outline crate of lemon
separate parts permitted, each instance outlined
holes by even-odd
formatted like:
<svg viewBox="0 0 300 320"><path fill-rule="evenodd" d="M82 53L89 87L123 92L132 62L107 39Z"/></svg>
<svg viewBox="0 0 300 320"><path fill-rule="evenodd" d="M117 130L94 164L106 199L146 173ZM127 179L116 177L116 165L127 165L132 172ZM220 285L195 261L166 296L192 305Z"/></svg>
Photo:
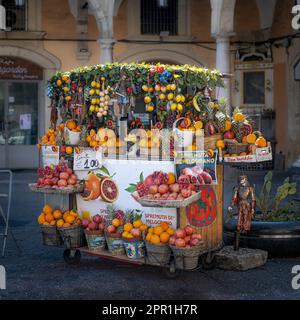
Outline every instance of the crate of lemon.
<svg viewBox="0 0 300 320"><path fill-rule="evenodd" d="M171 228L167 222L161 222L159 225L153 228L149 228L147 235L145 239L146 249L147 254L146 257L146 263L150 265L161 266L168 266L170 260L171 254L171 250L168 244L170 237L174 235L175 232L173 228Z"/></svg>
<svg viewBox="0 0 300 320"><path fill-rule="evenodd" d="M78 216L78 212L74 210L70 210L63 212L61 210L57 209L54 210L50 205L46 204L38 218L38 223L40 224L42 232L43 244L47 246L64 246L69 249L81 247L83 244L83 235L82 224L81 220Z"/></svg>

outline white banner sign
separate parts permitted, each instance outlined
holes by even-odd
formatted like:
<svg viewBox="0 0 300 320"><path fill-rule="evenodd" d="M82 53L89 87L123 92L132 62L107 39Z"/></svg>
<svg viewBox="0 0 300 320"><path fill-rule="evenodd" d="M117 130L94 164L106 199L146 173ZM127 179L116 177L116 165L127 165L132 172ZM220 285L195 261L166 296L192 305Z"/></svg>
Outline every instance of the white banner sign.
<svg viewBox="0 0 300 320"><path fill-rule="evenodd" d="M102 165L102 150L101 148L96 151L90 148L81 148L79 153L78 154L78 149L74 150L74 163L73 167L74 171L77 170L81 171L82 170L92 170L99 169Z"/></svg>
<svg viewBox="0 0 300 320"><path fill-rule="evenodd" d="M156 171L162 171L166 173L170 172L174 172L174 163L167 161L126 160L121 160L103 158L103 165L110 174L118 189L118 195L113 204L116 208L124 211L137 209L142 211L142 221L148 225L154 226L158 224L162 221L168 222L172 227L177 228L177 212L176 208L150 208L142 207L135 199L137 195L126 190L130 184L135 184L139 181L141 172L146 179L146 177ZM91 196L77 194L77 206L78 210L82 216L92 216L103 213L110 203L103 201L100 195L95 200L92 193ZM77 171L78 178L89 181L92 186L91 180L95 181L95 175L101 171L96 169L93 173L86 171ZM92 185L96 186L97 182Z"/></svg>

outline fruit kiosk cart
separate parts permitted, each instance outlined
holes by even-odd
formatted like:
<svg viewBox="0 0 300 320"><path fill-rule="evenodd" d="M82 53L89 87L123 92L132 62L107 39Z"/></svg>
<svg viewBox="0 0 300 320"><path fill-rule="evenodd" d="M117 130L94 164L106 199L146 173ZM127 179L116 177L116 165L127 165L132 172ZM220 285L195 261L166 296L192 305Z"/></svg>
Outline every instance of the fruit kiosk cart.
<svg viewBox="0 0 300 320"><path fill-rule="evenodd" d="M99 257L138 264L148 264L163 267L168 276L175 276L179 270L193 270L197 268L200 256L204 268L213 267L213 252L222 247L223 171L223 163L254 163L270 160L271 152L269 144L260 132L255 131L254 124L237 108L232 115L226 114L226 101L218 100L215 93L217 87L223 85L223 75L217 71L187 65L181 66L114 63L81 68L65 73L57 72L48 83L48 95L51 100L51 126L38 143L41 159L37 182L30 184L31 191L45 193L45 206L37 219L42 229L44 245L65 246L64 258L67 263L78 263L82 253Z"/></svg>

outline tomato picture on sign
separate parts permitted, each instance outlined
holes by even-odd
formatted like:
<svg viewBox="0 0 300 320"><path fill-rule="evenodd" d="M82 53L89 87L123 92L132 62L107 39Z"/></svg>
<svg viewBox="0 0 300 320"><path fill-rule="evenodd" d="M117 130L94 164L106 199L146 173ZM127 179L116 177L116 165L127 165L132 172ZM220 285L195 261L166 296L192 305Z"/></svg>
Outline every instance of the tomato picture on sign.
<svg viewBox="0 0 300 320"><path fill-rule="evenodd" d="M197 228L206 227L210 225L215 221L217 214L217 200L215 192L211 186L204 185L200 186L201 196L200 200L192 204L187 208L186 213L188 221L190 225Z"/></svg>

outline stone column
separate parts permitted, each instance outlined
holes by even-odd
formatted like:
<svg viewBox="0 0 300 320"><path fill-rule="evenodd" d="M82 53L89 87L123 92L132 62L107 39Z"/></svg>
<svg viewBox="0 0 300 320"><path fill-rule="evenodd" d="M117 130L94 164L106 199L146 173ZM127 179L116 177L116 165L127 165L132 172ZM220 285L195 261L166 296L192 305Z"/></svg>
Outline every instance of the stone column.
<svg viewBox="0 0 300 320"><path fill-rule="evenodd" d="M230 34L220 34L216 35L216 69L217 69L223 73L228 74L230 74L231 55L230 54ZM231 102L230 97L230 79L226 78L227 79L224 79L225 86L224 88L220 88L218 92L218 97L221 98L223 97L227 99L228 103L229 106Z"/></svg>
<svg viewBox="0 0 300 320"><path fill-rule="evenodd" d="M113 62L113 46L115 42L115 40L111 38L106 39L102 38L101 37L98 41L98 44L99 42L101 52L100 53L100 64L111 63Z"/></svg>

